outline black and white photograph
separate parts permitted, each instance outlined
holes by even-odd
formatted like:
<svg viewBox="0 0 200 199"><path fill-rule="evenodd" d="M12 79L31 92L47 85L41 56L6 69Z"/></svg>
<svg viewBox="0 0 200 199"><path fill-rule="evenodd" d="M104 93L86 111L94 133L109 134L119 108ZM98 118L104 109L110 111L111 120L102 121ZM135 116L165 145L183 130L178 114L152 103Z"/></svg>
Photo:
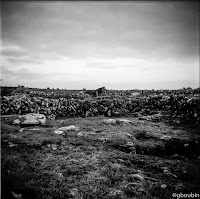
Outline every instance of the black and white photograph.
<svg viewBox="0 0 200 199"><path fill-rule="evenodd" d="M200 16L200 1L152 1L122 1L113 0L101 1L46 1L8 1L2 0L1 5L1 30L0 48L1 56L0 79L1 97L1 199L167 199L200 198L200 76L199 61L200 42L199 38Z"/></svg>

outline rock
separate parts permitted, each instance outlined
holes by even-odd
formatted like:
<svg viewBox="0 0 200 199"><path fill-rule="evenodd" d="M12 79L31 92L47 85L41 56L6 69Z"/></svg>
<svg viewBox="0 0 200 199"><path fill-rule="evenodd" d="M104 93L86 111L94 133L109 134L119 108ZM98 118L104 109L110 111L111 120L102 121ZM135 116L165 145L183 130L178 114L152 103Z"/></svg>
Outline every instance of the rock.
<svg viewBox="0 0 200 199"><path fill-rule="evenodd" d="M10 142L8 142L8 146L12 148L13 147L17 145Z"/></svg>
<svg viewBox="0 0 200 199"><path fill-rule="evenodd" d="M156 114L149 116L147 116L139 117L139 120L145 120L155 122L157 122L161 120L162 115L159 113L160 114Z"/></svg>
<svg viewBox="0 0 200 199"><path fill-rule="evenodd" d="M142 184L141 182L133 182L132 183L128 183L126 186L125 184L125 188L131 189L135 190L135 188L140 188Z"/></svg>
<svg viewBox="0 0 200 199"><path fill-rule="evenodd" d="M167 175L174 176L172 177L177 178L177 176L176 175L171 173L167 173Z"/></svg>
<svg viewBox="0 0 200 199"><path fill-rule="evenodd" d="M161 187L163 189L167 188L166 184L162 184Z"/></svg>
<svg viewBox="0 0 200 199"><path fill-rule="evenodd" d="M118 163L115 163L111 165L112 169L118 170L119 169L123 167L122 165Z"/></svg>
<svg viewBox="0 0 200 199"><path fill-rule="evenodd" d="M146 192L144 188L139 188L137 191L145 194Z"/></svg>
<svg viewBox="0 0 200 199"><path fill-rule="evenodd" d="M133 113L131 114L135 117L139 117L139 114L137 113Z"/></svg>
<svg viewBox="0 0 200 199"><path fill-rule="evenodd" d="M139 174L132 174L129 176L131 179L132 180L138 180L142 182L145 180L144 177Z"/></svg>
<svg viewBox="0 0 200 199"><path fill-rule="evenodd" d="M51 145L53 146L51 146L53 150L57 150L57 145L53 144Z"/></svg>
<svg viewBox="0 0 200 199"><path fill-rule="evenodd" d="M36 128L32 128L34 129L27 129L32 131L33 130L34 131L38 131L40 129Z"/></svg>
<svg viewBox="0 0 200 199"><path fill-rule="evenodd" d="M41 125L45 125L46 123L46 119L37 119Z"/></svg>
<svg viewBox="0 0 200 199"><path fill-rule="evenodd" d="M125 163L125 161L124 160L119 158L120 159L116 159L121 163Z"/></svg>
<svg viewBox="0 0 200 199"><path fill-rule="evenodd" d="M74 197L77 196L78 192L78 189L76 188L71 188L73 189L69 189L70 195Z"/></svg>
<svg viewBox="0 0 200 199"><path fill-rule="evenodd" d="M90 111L86 111L85 116L86 117L90 117L91 115Z"/></svg>
<svg viewBox="0 0 200 199"><path fill-rule="evenodd" d="M62 173L57 173L57 177L60 182L64 179L64 177Z"/></svg>
<svg viewBox="0 0 200 199"><path fill-rule="evenodd" d="M176 124L180 124L180 121L178 120L174 120L172 121Z"/></svg>
<svg viewBox="0 0 200 199"><path fill-rule="evenodd" d="M79 129L80 128L73 125L69 125L71 126L61 127L56 130L59 131L71 131L69 130L74 131L78 131Z"/></svg>
<svg viewBox="0 0 200 199"><path fill-rule="evenodd" d="M166 170L170 169L167 167L161 167L161 169Z"/></svg>
<svg viewBox="0 0 200 199"><path fill-rule="evenodd" d="M56 116L55 114L50 114L52 115L47 115L47 119L54 120L55 120Z"/></svg>
<svg viewBox="0 0 200 199"><path fill-rule="evenodd" d="M97 139L103 142L103 143L108 142L111 140L110 138L106 137L102 137Z"/></svg>
<svg viewBox="0 0 200 199"><path fill-rule="evenodd" d="M11 191L11 193L13 197L13 198L18 199L22 199L22 194L16 194L15 192Z"/></svg>
<svg viewBox="0 0 200 199"><path fill-rule="evenodd" d="M179 154L175 154L170 157L181 160L186 160L187 158L183 156L182 156Z"/></svg>
<svg viewBox="0 0 200 199"><path fill-rule="evenodd" d="M120 114L118 111L114 111L113 114L115 116L119 116Z"/></svg>
<svg viewBox="0 0 200 199"><path fill-rule="evenodd" d="M85 136L92 135L96 135L96 133L94 132L81 132L77 133L77 136Z"/></svg>
<svg viewBox="0 0 200 199"><path fill-rule="evenodd" d="M176 191L182 191L184 188L184 184L182 183L178 183L175 188Z"/></svg>
<svg viewBox="0 0 200 199"><path fill-rule="evenodd" d="M84 136L84 132L80 132L76 134L78 135L76 136Z"/></svg>
<svg viewBox="0 0 200 199"><path fill-rule="evenodd" d="M178 177L176 175L171 173L168 169L164 169L163 173L167 175L168 176L172 176L176 178Z"/></svg>
<svg viewBox="0 0 200 199"><path fill-rule="evenodd" d="M126 146L133 147L134 145L135 144L131 141L130 141L126 143Z"/></svg>
<svg viewBox="0 0 200 199"><path fill-rule="evenodd" d="M21 128L19 131L20 132L21 132L25 129L23 128Z"/></svg>
<svg viewBox="0 0 200 199"><path fill-rule="evenodd" d="M30 125L28 124L33 125L38 125L40 123L37 119L31 118L29 119L28 119L21 123L21 124L26 125Z"/></svg>
<svg viewBox="0 0 200 199"><path fill-rule="evenodd" d="M46 116L44 114L30 113L25 115L19 116L18 115L18 119L14 120L13 123L14 124L30 125L39 125L37 124L45 125L46 123Z"/></svg>
<svg viewBox="0 0 200 199"><path fill-rule="evenodd" d="M57 134L60 135L64 133L64 132L60 130L57 130L53 132Z"/></svg>
<svg viewBox="0 0 200 199"><path fill-rule="evenodd" d="M22 122L18 119L15 119L13 122L14 125L18 125Z"/></svg>
<svg viewBox="0 0 200 199"><path fill-rule="evenodd" d="M120 199L123 195L123 191L117 189L113 189L109 192L109 196L117 198L118 197L120 197Z"/></svg>
<svg viewBox="0 0 200 199"><path fill-rule="evenodd" d="M104 119L103 122L107 124L116 124L116 120L114 119Z"/></svg>
<svg viewBox="0 0 200 199"><path fill-rule="evenodd" d="M163 135L164 136L160 137L160 139L168 141L173 138L171 136Z"/></svg>
<svg viewBox="0 0 200 199"><path fill-rule="evenodd" d="M144 117L139 117L139 120L149 120L149 117L147 116L142 116Z"/></svg>
<svg viewBox="0 0 200 199"><path fill-rule="evenodd" d="M132 121L131 121L127 119L117 119L116 121L117 123L128 124L132 124Z"/></svg>
<svg viewBox="0 0 200 199"><path fill-rule="evenodd" d="M111 117L112 113L111 115L111 111L110 109L107 113L108 117Z"/></svg>

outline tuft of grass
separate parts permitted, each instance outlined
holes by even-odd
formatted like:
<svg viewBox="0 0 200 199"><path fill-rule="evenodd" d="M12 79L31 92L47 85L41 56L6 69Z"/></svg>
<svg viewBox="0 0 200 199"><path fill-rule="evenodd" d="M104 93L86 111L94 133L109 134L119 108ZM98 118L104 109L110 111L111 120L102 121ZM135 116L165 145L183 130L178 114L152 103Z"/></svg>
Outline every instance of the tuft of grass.
<svg viewBox="0 0 200 199"><path fill-rule="evenodd" d="M1 124L1 134L14 134L18 133L19 129L19 127L14 126L7 124Z"/></svg>

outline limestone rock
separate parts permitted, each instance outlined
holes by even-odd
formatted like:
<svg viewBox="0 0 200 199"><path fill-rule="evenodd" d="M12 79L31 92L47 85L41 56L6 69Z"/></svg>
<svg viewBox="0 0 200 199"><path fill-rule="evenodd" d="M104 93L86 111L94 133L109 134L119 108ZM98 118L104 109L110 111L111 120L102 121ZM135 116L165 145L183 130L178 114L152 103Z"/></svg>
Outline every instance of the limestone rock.
<svg viewBox="0 0 200 199"><path fill-rule="evenodd" d="M28 118L30 119L26 119L24 122L20 123L23 124L30 125L28 124L33 125L38 125L39 123L39 121L38 120L33 118Z"/></svg>
<svg viewBox="0 0 200 199"><path fill-rule="evenodd" d="M56 130L59 131L71 131L69 130L74 131L78 131L79 129L80 128L73 125L71 125L69 126L61 127Z"/></svg>
<svg viewBox="0 0 200 199"><path fill-rule="evenodd" d="M116 120L114 119L104 119L103 122L107 124L116 124Z"/></svg>
<svg viewBox="0 0 200 199"><path fill-rule="evenodd" d="M81 132L77 133L77 136L85 136L92 135L96 135L96 133L91 131L92 132L88 132L84 131L86 132Z"/></svg>
<svg viewBox="0 0 200 199"><path fill-rule="evenodd" d="M145 180L143 176L139 174L132 174L129 176L134 182L135 180L138 181L138 180L142 182Z"/></svg>
<svg viewBox="0 0 200 199"><path fill-rule="evenodd" d="M160 139L168 141L168 140L172 139L172 137L167 135L162 135L164 136L160 137Z"/></svg>
<svg viewBox="0 0 200 199"><path fill-rule="evenodd" d="M121 123L127 125L128 124L132 124L132 121L131 121L127 119L117 119L116 121L117 123Z"/></svg>
<svg viewBox="0 0 200 199"><path fill-rule="evenodd" d="M16 125L20 124L22 122L18 119L17 119L13 121L13 124Z"/></svg>
<svg viewBox="0 0 200 199"><path fill-rule="evenodd" d="M54 130L54 133L60 135L64 133L64 132L60 130L56 130L55 132Z"/></svg>
<svg viewBox="0 0 200 199"><path fill-rule="evenodd" d="M46 116L44 114L30 113L29 114L18 116L18 119L14 120L13 123L14 124L30 125L40 125L38 124L45 125L46 123Z"/></svg>

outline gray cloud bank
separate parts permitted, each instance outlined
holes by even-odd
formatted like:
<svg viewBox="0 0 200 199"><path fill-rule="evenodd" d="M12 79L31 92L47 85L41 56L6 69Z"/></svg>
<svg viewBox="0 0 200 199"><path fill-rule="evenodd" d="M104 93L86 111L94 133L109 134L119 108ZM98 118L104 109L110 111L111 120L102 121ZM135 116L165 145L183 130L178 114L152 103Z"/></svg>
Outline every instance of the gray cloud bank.
<svg viewBox="0 0 200 199"><path fill-rule="evenodd" d="M2 43L1 53L2 59L2 76L6 85L17 85L21 82L32 87L45 87L49 86L56 87L69 88L96 87L102 84L111 88L122 88L127 89L131 87L146 88L176 88L186 86L199 87L199 2L128 2L115 1L113 2L41 2L2 2L2 35L1 33ZM122 75L125 78L119 78L123 68L128 73L132 73L133 79L129 76L128 81L124 71ZM81 78L81 74L85 74L85 78ZM105 74L105 80L102 71L103 69ZM161 75L154 75L157 73Z"/></svg>

